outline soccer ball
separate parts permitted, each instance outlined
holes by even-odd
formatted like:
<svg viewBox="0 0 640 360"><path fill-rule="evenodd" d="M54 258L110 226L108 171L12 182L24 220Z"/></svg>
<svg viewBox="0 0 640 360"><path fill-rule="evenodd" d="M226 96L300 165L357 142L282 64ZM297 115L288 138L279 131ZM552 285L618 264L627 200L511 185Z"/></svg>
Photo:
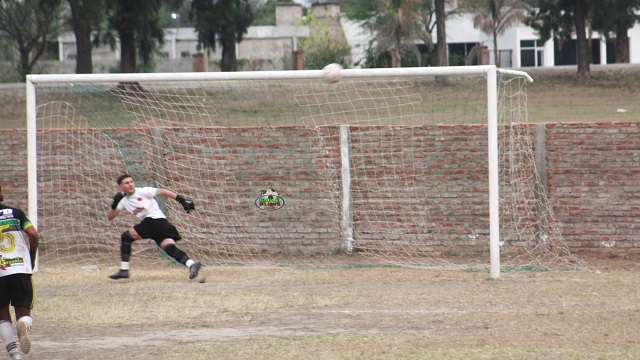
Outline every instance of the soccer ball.
<svg viewBox="0 0 640 360"><path fill-rule="evenodd" d="M323 69L325 82L330 83L335 83L341 80L341 72L343 69L341 65L336 63L332 63L324 67Z"/></svg>

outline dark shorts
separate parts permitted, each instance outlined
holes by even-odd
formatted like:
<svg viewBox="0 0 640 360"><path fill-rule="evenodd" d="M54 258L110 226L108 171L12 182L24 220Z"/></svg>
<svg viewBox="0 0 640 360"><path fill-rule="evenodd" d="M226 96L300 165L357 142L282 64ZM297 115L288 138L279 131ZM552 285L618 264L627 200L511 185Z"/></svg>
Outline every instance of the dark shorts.
<svg viewBox="0 0 640 360"><path fill-rule="evenodd" d="M142 239L152 239L159 245L164 239L170 238L176 241L180 241L181 237L177 229L164 218L157 219L149 218L145 218L138 225L134 225L134 229Z"/></svg>
<svg viewBox="0 0 640 360"><path fill-rule="evenodd" d="M32 278L32 274L18 274L14 274L0 277L0 309L11 305L16 307L33 308L33 299L34 295Z"/></svg>

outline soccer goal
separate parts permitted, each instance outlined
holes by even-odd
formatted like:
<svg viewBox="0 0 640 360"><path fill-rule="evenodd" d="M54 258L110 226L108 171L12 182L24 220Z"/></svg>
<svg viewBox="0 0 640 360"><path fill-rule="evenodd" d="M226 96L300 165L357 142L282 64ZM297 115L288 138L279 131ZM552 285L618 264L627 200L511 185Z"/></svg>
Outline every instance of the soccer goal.
<svg viewBox="0 0 640 360"><path fill-rule="evenodd" d="M120 173L130 173L138 186L166 187L195 201L197 210L187 215L175 201L161 201L162 208L184 237L181 247L207 265L325 266L362 265L436 266L490 270L492 278L499 277L502 269L567 267L571 260L554 220L536 164L533 126L527 123L526 85L531 79L526 73L487 66L342 70L339 82L325 80L322 70L210 73L49 75L32 75L27 77L29 214L42 234L40 266L53 263L116 265L119 259L119 236L138 219L124 213L111 223L105 219ZM135 242L133 259L162 259L151 241Z"/></svg>

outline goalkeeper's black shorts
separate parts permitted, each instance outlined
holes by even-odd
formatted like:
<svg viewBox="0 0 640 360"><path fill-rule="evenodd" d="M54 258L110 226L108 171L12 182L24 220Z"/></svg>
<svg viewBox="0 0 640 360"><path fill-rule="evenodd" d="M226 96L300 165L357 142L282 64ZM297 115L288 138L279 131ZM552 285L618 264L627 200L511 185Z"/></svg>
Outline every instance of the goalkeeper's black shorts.
<svg viewBox="0 0 640 360"><path fill-rule="evenodd" d="M159 245L164 239L170 238L176 241L180 241L181 237L175 226L168 222L168 220L164 218L157 219L149 218L145 218L138 225L134 225L134 229L142 239L152 239Z"/></svg>

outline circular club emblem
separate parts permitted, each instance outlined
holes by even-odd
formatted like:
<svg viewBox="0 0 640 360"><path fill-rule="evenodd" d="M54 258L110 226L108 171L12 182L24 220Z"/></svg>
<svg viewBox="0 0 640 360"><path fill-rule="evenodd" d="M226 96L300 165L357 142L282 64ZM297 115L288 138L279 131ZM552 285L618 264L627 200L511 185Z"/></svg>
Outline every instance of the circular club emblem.
<svg viewBox="0 0 640 360"><path fill-rule="evenodd" d="M254 203L259 209L264 210L270 211L277 210L281 208L285 205L285 201L276 191L271 188L266 189L262 190L260 197L255 199Z"/></svg>

